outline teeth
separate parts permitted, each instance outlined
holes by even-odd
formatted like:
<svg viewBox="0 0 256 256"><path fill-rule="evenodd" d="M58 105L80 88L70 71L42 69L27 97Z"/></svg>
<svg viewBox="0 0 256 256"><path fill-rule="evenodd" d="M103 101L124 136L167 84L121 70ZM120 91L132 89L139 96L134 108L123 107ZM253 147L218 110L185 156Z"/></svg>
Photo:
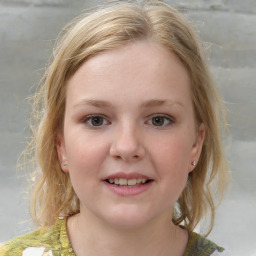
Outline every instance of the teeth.
<svg viewBox="0 0 256 256"><path fill-rule="evenodd" d="M120 178L119 178L116 178L112 179L108 179L108 182L112 184L124 186L126 185L130 186L134 186L138 184L145 184L147 180L148 179L142 178L135 179L137 178L130 179Z"/></svg>
<svg viewBox="0 0 256 256"><path fill-rule="evenodd" d="M119 185L127 185L127 179L120 178L119 181Z"/></svg>
<svg viewBox="0 0 256 256"><path fill-rule="evenodd" d="M144 183L142 184L146 183L146 179L144 178L142 178L141 181L141 183Z"/></svg>
<svg viewBox="0 0 256 256"><path fill-rule="evenodd" d="M128 185L132 185L130 186L135 185L136 185L136 179L130 179L127 181Z"/></svg>

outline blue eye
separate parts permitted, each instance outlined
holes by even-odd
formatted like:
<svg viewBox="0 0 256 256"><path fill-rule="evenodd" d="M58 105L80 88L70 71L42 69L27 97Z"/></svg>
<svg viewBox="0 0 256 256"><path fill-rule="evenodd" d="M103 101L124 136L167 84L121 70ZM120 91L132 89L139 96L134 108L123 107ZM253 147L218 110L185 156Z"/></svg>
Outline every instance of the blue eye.
<svg viewBox="0 0 256 256"><path fill-rule="evenodd" d="M169 125L173 123L174 122L173 118L167 116L157 115L158 116L154 116L147 122L151 125L160 127L164 127Z"/></svg>
<svg viewBox="0 0 256 256"><path fill-rule="evenodd" d="M87 123L88 124L93 127L98 127L109 124L109 122L103 117L99 115L91 115L87 116L84 120L83 118L83 122Z"/></svg>

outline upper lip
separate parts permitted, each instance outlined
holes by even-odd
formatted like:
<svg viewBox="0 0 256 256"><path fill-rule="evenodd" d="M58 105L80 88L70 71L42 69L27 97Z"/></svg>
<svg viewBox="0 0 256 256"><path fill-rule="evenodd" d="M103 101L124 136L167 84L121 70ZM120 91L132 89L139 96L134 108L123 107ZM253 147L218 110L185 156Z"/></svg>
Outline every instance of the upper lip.
<svg viewBox="0 0 256 256"><path fill-rule="evenodd" d="M138 173L131 173L117 172L119 173L115 173L110 175L106 177L105 177L104 181L105 180L117 178L130 179L136 179L143 178L148 180L152 180L153 179L145 175Z"/></svg>

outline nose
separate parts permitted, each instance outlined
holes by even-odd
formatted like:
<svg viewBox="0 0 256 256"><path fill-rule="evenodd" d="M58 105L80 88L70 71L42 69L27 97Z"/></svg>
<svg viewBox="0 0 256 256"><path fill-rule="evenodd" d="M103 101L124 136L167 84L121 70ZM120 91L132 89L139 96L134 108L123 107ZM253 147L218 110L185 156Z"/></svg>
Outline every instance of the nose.
<svg viewBox="0 0 256 256"><path fill-rule="evenodd" d="M137 161L141 159L145 156L145 149L142 140L142 135L136 128L129 126L131 125L126 125L126 126L118 128L118 130L115 134L110 149L110 155L115 158L117 159L121 159L125 161Z"/></svg>

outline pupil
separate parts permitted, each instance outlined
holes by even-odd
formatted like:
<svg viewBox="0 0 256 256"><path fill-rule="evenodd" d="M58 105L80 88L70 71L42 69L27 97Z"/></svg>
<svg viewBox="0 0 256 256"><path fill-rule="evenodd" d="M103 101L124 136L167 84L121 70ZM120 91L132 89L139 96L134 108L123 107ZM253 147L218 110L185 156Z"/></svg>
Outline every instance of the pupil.
<svg viewBox="0 0 256 256"><path fill-rule="evenodd" d="M157 126L159 126L163 125L164 119L163 117L154 117L153 120L153 124Z"/></svg>
<svg viewBox="0 0 256 256"><path fill-rule="evenodd" d="M92 123L94 126L98 126L102 125L103 121L103 118L99 117L93 117L92 119Z"/></svg>

